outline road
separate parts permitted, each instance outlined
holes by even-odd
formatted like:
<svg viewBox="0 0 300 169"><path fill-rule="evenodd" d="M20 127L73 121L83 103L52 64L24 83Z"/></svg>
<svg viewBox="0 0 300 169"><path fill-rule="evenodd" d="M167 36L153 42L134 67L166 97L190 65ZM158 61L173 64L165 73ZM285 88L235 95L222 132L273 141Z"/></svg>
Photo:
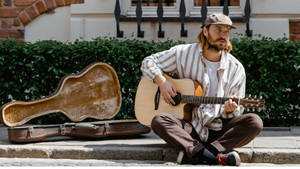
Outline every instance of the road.
<svg viewBox="0 0 300 169"><path fill-rule="evenodd" d="M135 167L144 166L157 167L161 166L162 167L166 167L170 166L175 167L180 167L176 163L170 162L151 161L145 162L146 161L122 160L85 160L63 159L49 159L29 158L0 158L0 167L24 167L22 166L32 167L56 166L65 167L78 167L99 166L103 166L124 167L122 166L128 167L130 166ZM285 167L300 168L300 164L282 164L260 163L242 163L241 166L242 167ZM201 168L206 167L210 167L208 166L201 166ZM191 165L182 165L188 167ZM212 166L215 167L217 166Z"/></svg>

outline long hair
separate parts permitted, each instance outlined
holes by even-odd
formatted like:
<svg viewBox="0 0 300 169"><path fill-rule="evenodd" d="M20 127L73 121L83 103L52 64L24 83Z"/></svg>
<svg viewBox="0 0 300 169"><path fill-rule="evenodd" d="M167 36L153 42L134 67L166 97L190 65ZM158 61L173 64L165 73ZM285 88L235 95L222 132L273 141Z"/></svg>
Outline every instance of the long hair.
<svg viewBox="0 0 300 169"><path fill-rule="evenodd" d="M206 44L207 42L208 44L208 41L206 37L204 35L203 31L204 27L197 37L197 40L199 44L200 42L202 49L203 50ZM227 54L228 53L232 50L232 45L230 41L228 39L226 46L224 50ZM208 27L205 28L209 29L209 25Z"/></svg>

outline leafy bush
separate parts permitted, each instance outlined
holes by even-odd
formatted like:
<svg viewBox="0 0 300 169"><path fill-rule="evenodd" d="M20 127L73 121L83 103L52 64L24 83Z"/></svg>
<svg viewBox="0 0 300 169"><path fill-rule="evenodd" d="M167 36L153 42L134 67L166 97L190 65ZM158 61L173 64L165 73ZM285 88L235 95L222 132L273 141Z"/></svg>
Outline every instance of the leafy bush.
<svg viewBox="0 0 300 169"><path fill-rule="evenodd" d="M119 78L122 92L122 105L120 111L114 119L130 119L135 118L134 113L134 100L137 86L141 76L140 65L144 57L160 51L168 49L173 46L184 42L175 42L169 41L157 43L137 40L123 40L102 38L98 38L91 41L77 41L73 43L65 43L54 41L42 41L34 43L19 43L5 39L0 45L0 104L4 104L13 100L20 100L27 101L39 99L49 95L56 91L59 81L63 76L79 72L88 65L94 62L104 62L110 64L115 70ZM255 94L263 96L266 100L266 110L257 113L263 118L266 126L281 126L300 125L299 100L299 90L300 84L299 80L300 46L300 42L289 42L285 39L275 40L264 38L261 40L251 40L247 38L232 39L232 42L234 47L231 53L239 59L243 64L246 70L247 76L247 93ZM31 120L31 123L47 124L56 123L60 123L68 121L66 117L58 113Z"/></svg>
<svg viewBox="0 0 300 169"><path fill-rule="evenodd" d="M246 89L247 93L256 94L266 99L266 109L261 112L257 112L267 126L283 126L300 125L300 97L300 71L299 73L300 65L300 41L289 41L285 38L275 40L263 37L259 40L253 40L246 38L234 39L232 42L234 47L231 53L239 59L242 63L244 65L247 77L247 84Z"/></svg>
<svg viewBox="0 0 300 169"><path fill-rule="evenodd" d="M77 73L90 64L96 62L104 62L109 64L116 70L120 82L122 94L122 105L120 111L114 119L130 119L135 118L134 113L134 99L138 83L142 75L140 69L140 65L144 57L153 53L167 49L179 43L170 41L158 43L134 40L128 40L122 41L115 39L102 39L98 38L92 41L77 41L73 43L63 43L55 41L42 41L34 43L19 43L7 40L3 41L0 45L0 105L15 100L30 101L50 95L56 91L59 82L62 77L73 73ZM31 123L40 123L45 124L62 123L69 120L63 114L57 113L28 122Z"/></svg>

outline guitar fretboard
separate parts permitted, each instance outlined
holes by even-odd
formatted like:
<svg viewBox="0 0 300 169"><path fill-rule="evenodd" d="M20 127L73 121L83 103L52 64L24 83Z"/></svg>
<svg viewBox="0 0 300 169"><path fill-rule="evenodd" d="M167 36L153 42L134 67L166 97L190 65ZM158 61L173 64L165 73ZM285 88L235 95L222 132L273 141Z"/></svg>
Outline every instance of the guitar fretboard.
<svg viewBox="0 0 300 169"><path fill-rule="evenodd" d="M196 104L224 104L225 102L226 101L230 99L231 98L221 97L214 97L200 96L196 96L182 95L181 98L181 102L185 103ZM233 101L237 102L237 100L233 99Z"/></svg>

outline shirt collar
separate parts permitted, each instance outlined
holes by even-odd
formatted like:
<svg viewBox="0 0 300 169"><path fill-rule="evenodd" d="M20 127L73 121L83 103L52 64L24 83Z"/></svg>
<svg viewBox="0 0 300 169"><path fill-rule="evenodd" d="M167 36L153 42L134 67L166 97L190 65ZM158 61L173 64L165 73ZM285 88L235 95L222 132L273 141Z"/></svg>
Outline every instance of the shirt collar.
<svg viewBox="0 0 300 169"><path fill-rule="evenodd" d="M227 61L228 63L228 53L226 53L223 49L221 56L220 65L219 69L227 69L228 65Z"/></svg>
<svg viewBox="0 0 300 169"><path fill-rule="evenodd" d="M221 56L220 64L219 69L227 69L228 65L227 61L228 63L228 53L226 53L223 49ZM199 48L200 48L199 50L202 62L203 62L203 56L204 58L203 54L203 51L199 42Z"/></svg>

